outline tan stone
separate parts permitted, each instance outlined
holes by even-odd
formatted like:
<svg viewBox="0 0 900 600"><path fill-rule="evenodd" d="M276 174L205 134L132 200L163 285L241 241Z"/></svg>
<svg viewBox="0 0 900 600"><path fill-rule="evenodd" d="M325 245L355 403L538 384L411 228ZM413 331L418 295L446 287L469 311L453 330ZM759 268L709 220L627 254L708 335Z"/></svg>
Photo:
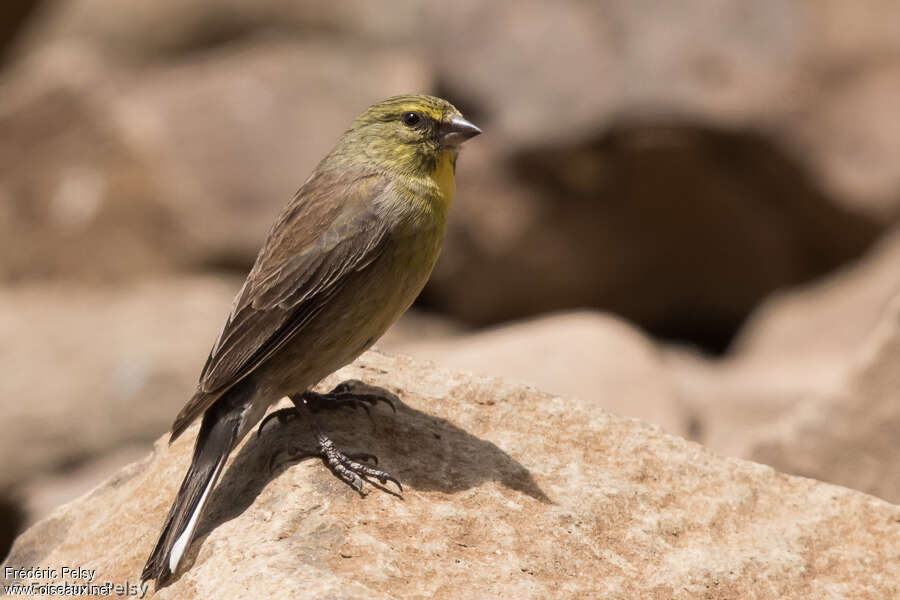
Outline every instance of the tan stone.
<svg viewBox="0 0 900 600"><path fill-rule="evenodd" d="M433 361L443 367L520 380L552 393L577 397L609 411L660 425L668 432L678 435L688 435L688 413L668 381L657 348L651 340L627 323L608 315L585 311L557 314L464 335L430 341L421 341L391 346L397 351Z"/></svg>
<svg viewBox="0 0 900 600"><path fill-rule="evenodd" d="M868 340L885 313L891 298L900 293L900 234L899 230L886 237L861 260L816 283L783 292L766 301L750 318L736 340L728 357L723 360L711 360L695 353L669 349L664 352L669 377L693 416L695 439L720 452L745 458L760 457L754 448L781 419L794 420L793 411L818 405L821 410L839 396L859 366L859 355L867 353ZM892 462L885 454L884 466Z"/></svg>
<svg viewBox="0 0 900 600"><path fill-rule="evenodd" d="M824 397L804 398L779 422L759 435L749 454L753 459L786 471L835 483L870 493L894 502L900 502L900 473L896 470L900 459L900 369L900 294L890 308L883 312L879 325L852 361L852 373L843 384Z"/></svg>
<svg viewBox="0 0 900 600"><path fill-rule="evenodd" d="M900 509L863 493L774 472L771 468L718 455L638 421L612 416L587 401L547 395L521 384L445 371L407 359L370 353L339 375L359 377L398 391L403 403L397 416L379 408L372 426L363 415L343 413L322 419L344 448L373 450L406 487L403 500L377 489L362 499L313 459L271 476L264 469L270 453L304 433L291 424L244 443L213 496L183 570L156 598L292 597L296 598L547 597L662 598L891 598L900 594ZM160 439L152 456L123 470L89 494L51 514L18 538L5 567L77 565L97 569L97 581L135 582L190 456L193 435L187 435L170 448Z"/></svg>
<svg viewBox="0 0 900 600"><path fill-rule="evenodd" d="M21 485L28 480L130 443L148 443L167 430L173 417L193 391L203 362L228 310L239 282L202 277L152 280L120 286L96 287L56 284L40 284L0 289L0 364L4 364L4 375L0 380L0 405L6 425L0 440L0 454L17 458L0 464L0 485Z"/></svg>

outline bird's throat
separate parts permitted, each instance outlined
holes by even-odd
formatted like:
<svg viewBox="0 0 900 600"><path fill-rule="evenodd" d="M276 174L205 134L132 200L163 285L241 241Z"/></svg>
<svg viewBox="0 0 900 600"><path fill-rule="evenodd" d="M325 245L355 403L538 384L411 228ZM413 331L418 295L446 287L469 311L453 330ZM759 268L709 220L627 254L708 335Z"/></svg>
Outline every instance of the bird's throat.
<svg viewBox="0 0 900 600"><path fill-rule="evenodd" d="M436 184L441 195L442 209L447 210L452 202L455 190L454 174L455 176L456 150L442 150L438 155L435 170L431 177Z"/></svg>

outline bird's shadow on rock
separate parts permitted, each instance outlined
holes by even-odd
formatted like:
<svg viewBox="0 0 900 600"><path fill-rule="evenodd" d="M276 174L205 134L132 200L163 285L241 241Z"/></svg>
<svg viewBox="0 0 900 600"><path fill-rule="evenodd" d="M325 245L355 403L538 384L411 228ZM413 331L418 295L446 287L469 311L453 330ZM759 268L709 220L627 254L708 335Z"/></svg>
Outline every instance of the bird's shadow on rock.
<svg viewBox="0 0 900 600"><path fill-rule="evenodd" d="M372 410L372 421L361 412L338 410L319 413L318 420L324 431L344 453L369 452L379 456L379 467L389 472L409 488L420 491L436 491L451 495L492 480L547 504L553 503L536 483L528 469L494 444L473 435L446 420L412 408L401 401L396 404L397 414L382 406ZM239 516L250 507L269 482L284 474L291 467L270 469L270 461L275 454L301 445L313 452L314 440L308 425L299 418L285 423L269 423L260 436L252 433L224 474L200 520L195 539L183 565L172 581L191 568L206 537L220 525Z"/></svg>

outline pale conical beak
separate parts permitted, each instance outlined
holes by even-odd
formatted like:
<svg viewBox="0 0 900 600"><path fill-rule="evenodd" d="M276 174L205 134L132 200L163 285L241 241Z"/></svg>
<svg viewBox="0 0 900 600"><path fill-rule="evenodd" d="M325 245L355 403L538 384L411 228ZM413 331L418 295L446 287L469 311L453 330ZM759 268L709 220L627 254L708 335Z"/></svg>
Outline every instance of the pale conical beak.
<svg viewBox="0 0 900 600"><path fill-rule="evenodd" d="M478 127L459 115L455 115L444 121L441 127L440 140L442 146L455 148L460 146L463 142L482 133Z"/></svg>

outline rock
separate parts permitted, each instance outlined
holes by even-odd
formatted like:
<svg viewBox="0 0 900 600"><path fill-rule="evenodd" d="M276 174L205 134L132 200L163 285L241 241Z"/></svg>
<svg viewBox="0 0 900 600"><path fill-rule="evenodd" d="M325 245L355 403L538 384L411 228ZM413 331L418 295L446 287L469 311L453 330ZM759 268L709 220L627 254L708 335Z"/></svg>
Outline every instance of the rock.
<svg viewBox="0 0 900 600"><path fill-rule="evenodd" d="M0 380L0 406L6 426L0 440L0 454L17 457L0 465L0 550L6 529L14 531L95 486L113 471L142 456L153 439L167 431L175 415L194 390L200 370L240 284L238 280L197 276L154 279L99 287L80 284L40 283L0 288L0 364L4 364L4 375ZM403 317L385 340L434 339L455 329L451 322L414 313Z"/></svg>
<svg viewBox="0 0 900 600"><path fill-rule="evenodd" d="M732 355L747 358L767 358L777 360L803 360L810 368L819 363L821 373L851 366L851 358L868 338L881 319L892 298L900 292L900 272L896 267L900 258L900 227L883 237L862 259L812 284L773 295L753 313L736 339L732 351Z"/></svg>
<svg viewBox="0 0 900 600"><path fill-rule="evenodd" d="M722 453L748 458L759 458L756 448L768 431L784 419L793 420L792 414L799 405L829 403L840 391L858 368L858 358L891 299L900 293L900 275L896 267L900 258L900 229L885 238L859 262L813 284L778 294L765 302L748 320L725 360L711 360L696 353L670 349L664 352L668 373L678 394L689 408L695 427L693 438Z"/></svg>
<svg viewBox="0 0 900 600"><path fill-rule="evenodd" d="M605 410L657 424L675 435L688 435L688 414L666 379L664 367L654 343L633 327L611 316L584 311L554 315L463 335L391 346L397 351L434 361L444 367L525 381L552 393L579 398Z"/></svg>
<svg viewBox="0 0 900 600"><path fill-rule="evenodd" d="M670 10L631 2L490 3L425 4L396 0L387 4L220 0L162 1L140 8L112 0L75 0L48 6L20 46L18 66L26 67L38 55L92 55L103 68L83 86L74 86L52 120L29 115L28 105L8 118L26 123L68 123L68 145L38 144L14 128L8 177L16 208L6 230L27 232L0 259L0 275L126 276L136 271L207 267L245 268L274 215L357 110L375 99L402 91L435 91L455 102L486 132L460 160L458 197L443 258L423 301L427 307L472 325L492 324L551 311L589 307L612 311L656 334L722 350L754 304L774 290L807 281L859 255L889 221L900 187L892 125L897 47L877 10L842 8L834 3L724 3L714 11L696 0ZM49 161L17 158L21 146ZM71 249L62 259L52 252L63 245ZM58 218L45 216L59 203Z"/></svg>
<svg viewBox="0 0 900 600"><path fill-rule="evenodd" d="M276 216L355 117L371 103L403 91L429 88L431 79L420 58L404 51L322 41L289 42L273 40L251 42L148 74L122 94L116 103L117 119L126 136L150 155L168 193L160 199L189 235L193 245L191 264L237 266L248 270Z"/></svg>
<svg viewBox="0 0 900 600"><path fill-rule="evenodd" d="M182 571L156 597L213 598L242 595L306 597L553 597L782 598L818 598L849 594L862 598L896 597L900 578L900 508L855 491L777 473L768 467L720 456L639 421L612 416L587 401L550 396L522 384L446 371L407 359L369 353L339 376L360 377L399 392L403 403L396 416L379 408L374 415L377 433L362 414L337 413L323 420L336 439L347 447L372 450L405 485L404 501L377 489L362 499L313 459L270 476L264 466L273 451L304 434L296 422L241 446L213 497ZM124 469L89 494L56 511L18 538L4 567L79 565L96 570L95 581L134 584L191 454L192 434L169 446L158 440L153 455Z"/></svg>
<svg viewBox="0 0 900 600"><path fill-rule="evenodd" d="M500 164L489 156L498 150L478 147L503 143L476 140L460 159L458 192L443 253L423 299L426 305L477 326L553 310L591 306L615 312L660 336L688 339L720 350L758 301L777 288L794 284L825 272L863 251L877 230L864 219L837 209L831 200L814 189L798 165L763 138L695 128L649 126L598 134L590 139L513 154Z"/></svg>
<svg viewBox="0 0 900 600"><path fill-rule="evenodd" d="M107 0L66 0L44 10L43 18L28 29L18 45L18 54L26 54L47 45L88 44L116 60L134 64L163 60L175 61L187 54L198 53L264 32L290 38L302 38L331 36L342 39L354 38L379 43L402 43L421 36L416 23L421 11L407 0L375 4L361 0L351 0L338 3L319 0L296 2L281 0L198 0L188 3L171 0L160 0L144 6Z"/></svg>
<svg viewBox="0 0 900 600"><path fill-rule="evenodd" d="M115 276L129 276L170 269L185 251L183 228L158 200L164 194L147 160L125 138L110 117L109 97L121 76L103 66L100 58L72 47L67 52L44 54L18 66L4 77L0 94L0 128L5 133L0 139L0 282L39 278L59 278L100 280Z"/></svg>
<svg viewBox="0 0 900 600"><path fill-rule="evenodd" d="M787 416L759 436L749 455L755 459L783 470L861 490L893 502L900 502L900 478L896 466L900 460L900 447L897 442L900 431L900 377L897 366L900 359L900 293L891 306L883 312L879 325L852 361L852 373L842 385L827 396L802 398Z"/></svg>
<svg viewBox="0 0 900 600"><path fill-rule="evenodd" d="M128 279L148 273L209 266L248 269L274 218L356 114L372 102L399 91L427 88L430 80L419 58L404 51L318 41L295 42L262 38L175 63L129 69L74 43L53 46L20 62L0 85L0 126L5 131L0 148L0 280L41 278L88 279Z"/></svg>
<svg viewBox="0 0 900 600"><path fill-rule="evenodd" d="M148 443L167 430L174 416L195 388L198 374L239 286L238 282L201 277L153 280L116 287L99 288L57 284L42 284L0 289L0 364L4 364L4 375L0 380L0 404L6 425L0 440L0 454L17 457L15 461L5 461L0 469L0 486L21 485L34 477L105 454L122 445Z"/></svg>
<svg viewBox="0 0 900 600"><path fill-rule="evenodd" d="M740 0L721 1L713 11L701 0L663 6L619 0L591 4L575 0L552 4L504 0L487 5L472 0L430 6L428 15L434 31L438 76L445 88L479 107L489 130L520 147L558 146L611 128L652 123L684 123L737 132L757 131L810 170L829 196L861 214L893 222L900 208L900 168L892 159L900 142L890 101L899 93L900 44L895 25L900 9L888 0L850 4L833 0L811 4L801 1L755 3L751 10Z"/></svg>

